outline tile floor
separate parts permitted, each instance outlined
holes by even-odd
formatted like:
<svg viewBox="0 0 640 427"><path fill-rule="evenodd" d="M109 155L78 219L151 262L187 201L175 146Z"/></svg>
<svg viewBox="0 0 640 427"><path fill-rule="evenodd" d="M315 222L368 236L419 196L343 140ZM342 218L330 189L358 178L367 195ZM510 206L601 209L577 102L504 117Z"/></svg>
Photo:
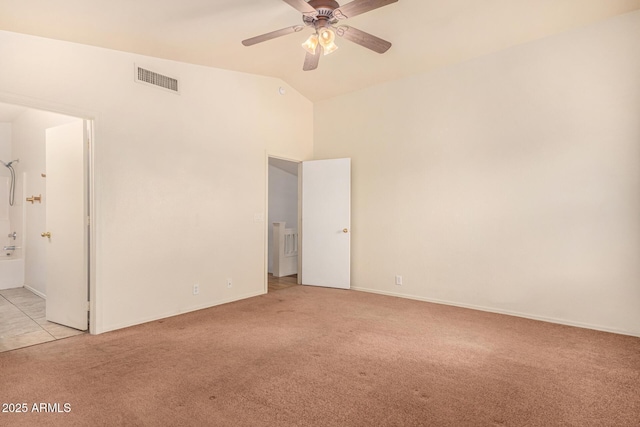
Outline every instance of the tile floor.
<svg viewBox="0 0 640 427"><path fill-rule="evenodd" d="M85 333L80 331L47 321L45 317L45 300L24 287L5 290L0 290L0 352L16 349Z"/></svg>
<svg viewBox="0 0 640 427"><path fill-rule="evenodd" d="M297 279L297 275L286 276L282 277L274 277L270 272L268 275L268 292L271 292L287 288L293 286L298 286Z"/></svg>

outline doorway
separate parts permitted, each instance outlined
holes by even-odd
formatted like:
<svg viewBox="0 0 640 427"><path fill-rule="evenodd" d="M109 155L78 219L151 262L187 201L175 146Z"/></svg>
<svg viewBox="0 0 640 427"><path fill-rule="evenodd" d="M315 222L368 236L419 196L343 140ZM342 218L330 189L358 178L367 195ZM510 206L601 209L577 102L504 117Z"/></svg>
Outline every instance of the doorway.
<svg viewBox="0 0 640 427"><path fill-rule="evenodd" d="M298 233L299 210L298 169L299 162L276 157L268 157L268 191L267 240L268 244L267 257L267 291L271 292L298 285L299 258L298 253L299 244Z"/></svg>
<svg viewBox="0 0 640 427"><path fill-rule="evenodd" d="M268 156L268 171L267 176L268 188L267 207L268 215L266 260L267 270L266 290L277 290L277 286L269 287L269 279L273 281L279 277L290 277L288 283L276 283L285 287L294 286L293 274L295 273L295 284L343 289L350 289L351 283L350 275L351 159L347 158L315 160L301 162ZM279 200L278 191L285 191L290 196L285 205L292 206L288 211L290 224L297 223L297 229L288 228L287 221L282 221L286 214L278 211L284 204ZM276 252L284 250L286 254L291 256L295 254L297 263L285 265L285 273L277 271L281 267L276 262ZM289 174L287 184L281 185L278 181L283 172ZM275 232L279 228L281 232Z"/></svg>
<svg viewBox="0 0 640 427"><path fill-rule="evenodd" d="M90 160L90 143L84 144L92 134L92 122L77 117L11 104L0 104L0 139L0 156L18 160L13 165L16 171L14 203L4 211L1 207L4 200L0 200L0 237L3 243L2 261L11 260L8 264L20 266L11 270L15 276L10 283L0 283L0 352L80 334L88 329L89 253ZM61 148L59 144L54 147L50 139L64 129L74 128L76 136L72 145ZM79 250L71 251L58 245L75 233L76 243L80 235ZM74 270L80 272L80 295L67 285L73 281L68 274ZM70 173L70 157L75 171L71 178L79 184L73 189L59 177ZM61 217L73 217L75 231L60 227L56 222ZM65 315L57 316L55 312L74 312L83 322L73 324L68 322ZM64 273L63 287L50 284L54 270ZM70 216L64 206L74 206L78 214ZM76 307L69 308L65 303L76 298ZM77 201L71 201L70 194L75 191ZM4 192L0 190L0 198L4 199ZM0 186L4 185L0 172ZM48 146L56 149L47 150Z"/></svg>

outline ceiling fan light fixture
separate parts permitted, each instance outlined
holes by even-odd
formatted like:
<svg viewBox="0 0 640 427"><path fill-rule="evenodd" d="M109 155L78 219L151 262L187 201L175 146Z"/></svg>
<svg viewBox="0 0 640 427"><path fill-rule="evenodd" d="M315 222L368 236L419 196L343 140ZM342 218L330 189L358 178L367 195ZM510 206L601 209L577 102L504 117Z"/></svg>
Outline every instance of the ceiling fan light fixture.
<svg viewBox="0 0 640 427"><path fill-rule="evenodd" d="M318 35L316 34L312 34L302 45L303 48L307 51L312 54L315 54L318 44L319 40L318 39Z"/></svg>

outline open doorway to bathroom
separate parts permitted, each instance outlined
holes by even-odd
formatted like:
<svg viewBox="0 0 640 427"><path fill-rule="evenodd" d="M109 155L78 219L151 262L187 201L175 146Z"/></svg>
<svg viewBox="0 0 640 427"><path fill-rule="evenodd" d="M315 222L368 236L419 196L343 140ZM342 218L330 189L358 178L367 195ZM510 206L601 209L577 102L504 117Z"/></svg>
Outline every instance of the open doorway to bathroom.
<svg viewBox="0 0 640 427"><path fill-rule="evenodd" d="M298 226L299 217L298 162L272 157L268 157L268 268L267 272L268 278L268 292L275 291L298 285L299 251Z"/></svg>
<svg viewBox="0 0 640 427"><path fill-rule="evenodd" d="M0 240L3 249L0 255L0 352L64 338L84 333L88 328L89 254L89 162L87 137L90 133L91 123L79 118L20 106L0 103L0 160L11 163L13 171L0 163Z"/></svg>

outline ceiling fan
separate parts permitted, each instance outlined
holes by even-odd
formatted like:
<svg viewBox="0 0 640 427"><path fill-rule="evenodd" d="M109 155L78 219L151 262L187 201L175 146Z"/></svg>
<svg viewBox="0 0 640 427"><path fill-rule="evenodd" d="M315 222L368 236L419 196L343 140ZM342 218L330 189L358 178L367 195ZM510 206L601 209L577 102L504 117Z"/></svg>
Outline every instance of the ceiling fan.
<svg viewBox="0 0 640 427"><path fill-rule="evenodd" d="M303 25L295 25L247 39L242 41L243 46L249 46L303 30L305 26L312 27L316 31L301 45L307 52L302 70L307 71L316 69L322 52L326 55L335 51L338 47L334 41L336 35L374 51L378 53L384 53L393 45L387 41L350 26L342 25L335 26L338 22L396 2L399 0L354 0L342 6L334 0L282 0L302 13Z"/></svg>

